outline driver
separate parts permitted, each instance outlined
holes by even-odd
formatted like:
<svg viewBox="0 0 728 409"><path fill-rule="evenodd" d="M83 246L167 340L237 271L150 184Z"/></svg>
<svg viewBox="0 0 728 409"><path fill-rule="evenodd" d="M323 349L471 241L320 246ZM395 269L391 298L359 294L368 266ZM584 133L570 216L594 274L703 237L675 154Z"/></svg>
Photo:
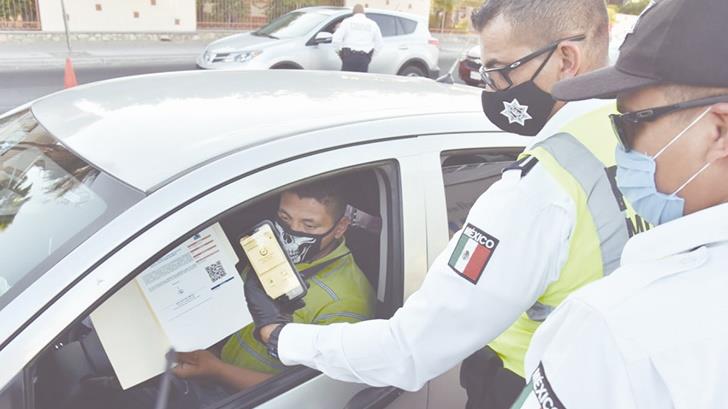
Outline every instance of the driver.
<svg viewBox="0 0 728 409"><path fill-rule="evenodd" d="M336 186L330 180L308 184L285 191L281 194L274 224L280 235L285 250L309 284L308 292L304 299L306 306L293 314L293 322L316 324L362 321L374 317L375 294L366 277L357 265L345 241L344 236L351 222L345 215L346 204ZM177 353L178 365L173 369L178 378L210 381L228 392L240 391L268 379L286 368L282 363L268 355L266 347L253 336L254 325L250 324L228 339L219 355L209 350ZM221 397L219 393L208 399L200 395L201 404L209 403ZM243 274L249 273L250 267L245 267Z"/></svg>

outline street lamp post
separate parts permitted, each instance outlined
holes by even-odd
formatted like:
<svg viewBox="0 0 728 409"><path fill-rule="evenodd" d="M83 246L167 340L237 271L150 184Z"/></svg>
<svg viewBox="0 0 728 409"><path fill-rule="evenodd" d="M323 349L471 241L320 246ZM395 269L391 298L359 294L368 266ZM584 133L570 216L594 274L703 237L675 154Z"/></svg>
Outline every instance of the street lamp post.
<svg viewBox="0 0 728 409"><path fill-rule="evenodd" d="M71 48L69 35L69 31L67 15L64 0L60 0L63 16L63 18L65 33L67 48L69 55L70 55L72 51Z"/></svg>

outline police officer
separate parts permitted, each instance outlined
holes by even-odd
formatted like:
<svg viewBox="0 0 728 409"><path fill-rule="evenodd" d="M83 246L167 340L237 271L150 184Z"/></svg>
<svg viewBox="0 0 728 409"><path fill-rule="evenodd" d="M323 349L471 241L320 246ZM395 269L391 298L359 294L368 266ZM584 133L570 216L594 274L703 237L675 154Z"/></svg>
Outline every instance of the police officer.
<svg viewBox="0 0 728 409"><path fill-rule="evenodd" d="M374 52L382 46L382 35L379 27L376 22L366 17L364 10L364 6L360 4L356 4L353 8L353 16L343 20L334 33L332 43L341 46L340 56L342 60L342 71L367 72Z"/></svg>
<svg viewBox="0 0 728 409"><path fill-rule="evenodd" d="M261 288L246 286L247 300L260 333L273 355L278 355L284 364L303 364L320 370L334 378L378 386L391 385L413 391L489 343L484 353L487 366L465 365L476 369L463 372L470 390L469 407L509 408L524 385L523 359L533 333L550 312L572 291L613 271L630 232L643 228L615 193L605 168L614 162L613 150L616 143L604 114L583 116L596 108L609 113L610 106L590 102L571 104L555 103L549 93L557 81L583 74L606 65L608 42L606 5L600 0L489 0L473 18L481 38L485 80L489 87L482 97L484 111L490 120L507 131L535 136L533 146L474 205L463 228L433 264L422 285L389 320L377 320L348 325L313 326L288 323L290 317L267 298Z"/></svg>
<svg viewBox="0 0 728 409"><path fill-rule="evenodd" d="M572 294L538 330L528 353L527 366L532 381L516 408L728 408L725 373L728 366L728 328L724 325L728 306L728 188L728 49L724 37L728 8L726 0L661 0L643 13L632 33L626 38L615 66L558 85L553 94L564 99L609 98L616 96L621 113L611 118L621 143L617 152L619 187L643 216L659 226L629 241L622 256L622 267L609 277Z"/></svg>

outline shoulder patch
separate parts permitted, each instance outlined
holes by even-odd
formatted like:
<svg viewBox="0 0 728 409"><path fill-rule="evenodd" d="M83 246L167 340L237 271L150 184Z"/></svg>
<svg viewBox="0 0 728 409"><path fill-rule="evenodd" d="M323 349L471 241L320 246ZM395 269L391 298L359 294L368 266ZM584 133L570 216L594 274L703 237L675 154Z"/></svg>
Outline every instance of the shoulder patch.
<svg viewBox="0 0 728 409"><path fill-rule="evenodd" d="M499 242L498 239L477 228L471 224L467 224L464 229L449 260L448 264L456 273L476 285L483 273Z"/></svg>
<svg viewBox="0 0 728 409"><path fill-rule="evenodd" d="M531 380L533 392L540 405L541 408L546 409L565 409L565 407L553 390L547 377L544 370L543 363L539 363L539 365L533 374Z"/></svg>

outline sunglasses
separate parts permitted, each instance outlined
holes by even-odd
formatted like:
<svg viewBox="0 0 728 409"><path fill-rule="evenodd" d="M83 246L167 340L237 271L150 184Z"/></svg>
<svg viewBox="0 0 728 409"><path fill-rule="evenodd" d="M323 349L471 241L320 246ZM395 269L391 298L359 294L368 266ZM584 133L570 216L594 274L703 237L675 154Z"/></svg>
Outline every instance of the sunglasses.
<svg viewBox="0 0 728 409"><path fill-rule="evenodd" d="M549 54L545 61L541 64L534 77L538 74L561 42L568 41L582 41L587 37L583 34L560 39L519 59L505 66L490 68L486 68L482 64L479 70L482 80L491 88L497 91L504 91L512 87L513 83L510 77L509 72L534 59L548 52Z"/></svg>
<svg viewBox="0 0 728 409"><path fill-rule="evenodd" d="M668 114L687 109L711 105L717 103L724 102L728 102L728 95L722 95L703 98L669 105L621 114L610 114L609 116L614 131L620 143L626 152L632 150L631 143L634 138L636 131L640 124L653 121Z"/></svg>

